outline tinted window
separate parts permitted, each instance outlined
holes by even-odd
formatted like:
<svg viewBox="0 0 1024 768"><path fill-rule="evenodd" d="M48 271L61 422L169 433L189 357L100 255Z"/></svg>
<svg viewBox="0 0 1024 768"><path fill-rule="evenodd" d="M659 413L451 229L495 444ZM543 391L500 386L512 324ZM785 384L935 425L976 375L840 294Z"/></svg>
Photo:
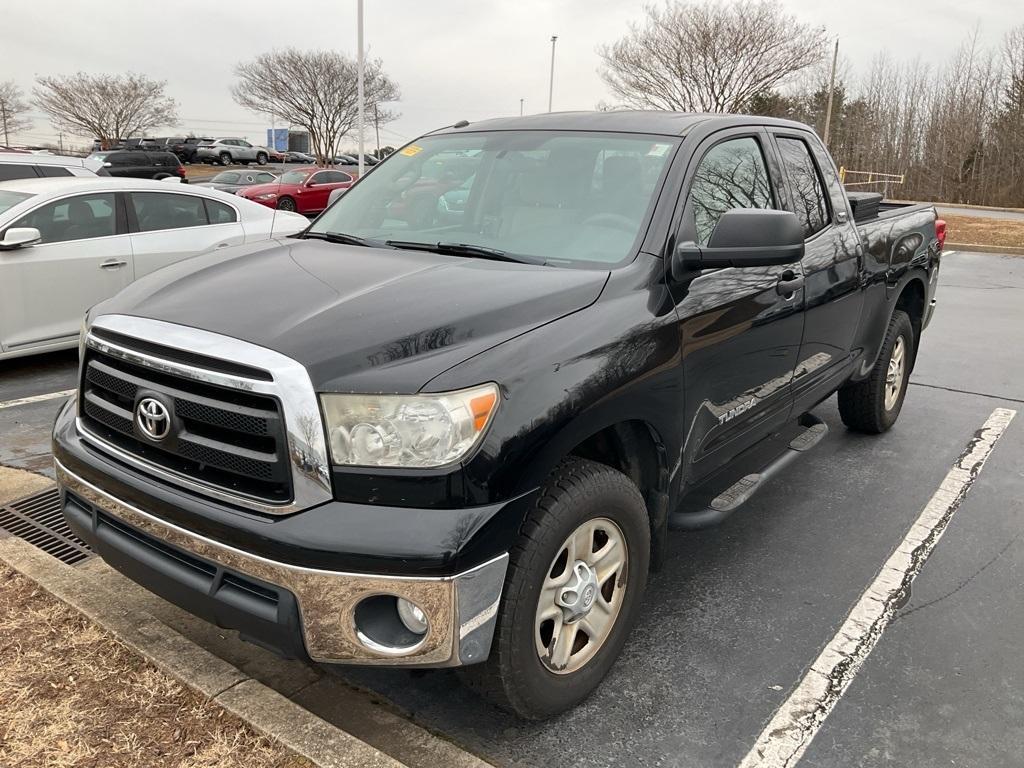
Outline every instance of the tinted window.
<svg viewBox="0 0 1024 768"><path fill-rule="evenodd" d="M829 216L822 183L806 143L801 139L779 137L777 141L788 178L794 194L793 209L804 228L805 238L809 237L823 229L828 224Z"/></svg>
<svg viewBox="0 0 1024 768"><path fill-rule="evenodd" d="M60 166L42 165L36 167L43 177L62 177L71 176L72 174L68 168Z"/></svg>
<svg viewBox="0 0 1024 768"><path fill-rule="evenodd" d="M221 172L211 179L211 182L216 183L233 184L239 182L240 174L237 172Z"/></svg>
<svg viewBox="0 0 1024 768"><path fill-rule="evenodd" d="M226 204L217 201L206 199L205 203L210 224L230 223L237 220L235 212L231 207Z"/></svg>
<svg viewBox="0 0 1024 768"><path fill-rule="evenodd" d="M313 180L317 183L341 183L351 181L351 177L347 174L335 171L327 171L316 174Z"/></svg>
<svg viewBox="0 0 1024 768"><path fill-rule="evenodd" d="M265 172L261 172L254 175L254 179L255 183L270 183L276 181L276 177L272 174Z"/></svg>
<svg viewBox="0 0 1024 768"><path fill-rule="evenodd" d="M32 165L14 164L1 163L0 166L0 181L21 179L28 178L36 178L37 175Z"/></svg>
<svg viewBox="0 0 1024 768"><path fill-rule="evenodd" d="M129 167L141 164L144 164L144 158L135 153L127 152L122 152L118 153L111 153L106 156L106 162L108 162L114 167Z"/></svg>
<svg viewBox="0 0 1024 768"><path fill-rule="evenodd" d="M738 208L772 208L773 204L766 165L758 142L750 136L723 142L715 146L704 155L696 171L688 199L688 215L692 217L697 244L707 244L716 225L725 211Z"/></svg>
<svg viewBox="0 0 1024 768"><path fill-rule="evenodd" d="M195 196L169 193L133 192L131 196L131 203L134 209L140 231L145 232L206 225L208 221L202 198Z"/></svg>
<svg viewBox="0 0 1024 768"><path fill-rule="evenodd" d="M104 193L72 197L48 204L30 213L11 226L18 227L33 227L40 230L43 243L61 242L108 236L116 234L115 198L113 193Z"/></svg>

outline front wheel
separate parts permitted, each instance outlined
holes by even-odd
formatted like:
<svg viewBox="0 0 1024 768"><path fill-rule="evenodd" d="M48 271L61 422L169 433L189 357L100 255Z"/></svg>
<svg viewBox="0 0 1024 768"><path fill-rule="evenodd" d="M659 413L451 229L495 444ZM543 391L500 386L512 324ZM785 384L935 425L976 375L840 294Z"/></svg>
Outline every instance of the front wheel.
<svg viewBox="0 0 1024 768"><path fill-rule="evenodd" d="M221 153L219 156L219 162L221 166L227 166L231 164L231 158L230 154L226 153Z"/></svg>
<svg viewBox="0 0 1024 768"><path fill-rule="evenodd" d="M461 673L466 682L500 707L525 719L542 719L563 712L586 698L601 682L617 658L636 619L646 583L650 545L650 532L645 503L636 485L622 473L593 461L572 457L563 462L550 477L525 522L510 557L507 577L490 656L483 664L466 667Z"/></svg>
<svg viewBox="0 0 1024 768"><path fill-rule="evenodd" d="M909 316L901 310L895 310L892 316L876 363L867 379L839 390L838 397L840 415L844 424L850 429L871 434L879 434L888 430L897 420L905 398L914 352L914 332Z"/></svg>
<svg viewBox="0 0 1024 768"><path fill-rule="evenodd" d="M296 209L296 202L290 197L283 197L278 200L277 208L281 210L294 212Z"/></svg>
<svg viewBox="0 0 1024 768"><path fill-rule="evenodd" d="M267 164L268 160L268 156L264 153L257 153L257 163L262 166Z"/></svg>

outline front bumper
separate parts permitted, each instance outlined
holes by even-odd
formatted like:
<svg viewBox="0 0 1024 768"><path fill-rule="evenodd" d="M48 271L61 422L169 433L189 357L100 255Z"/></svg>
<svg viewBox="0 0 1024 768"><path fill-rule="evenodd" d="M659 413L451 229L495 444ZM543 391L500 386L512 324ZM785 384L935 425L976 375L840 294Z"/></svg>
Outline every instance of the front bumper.
<svg viewBox="0 0 1024 768"><path fill-rule="evenodd" d="M412 577L339 572L302 567L272 560L237 549L173 524L121 500L83 479L56 461L56 471L68 524L114 567L174 603L225 628L239 630L245 638L292 657L306 657L319 662L437 667L455 666L482 661L488 656L509 555L505 554L454 576ZM363 601L379 596L403 597L421 607L430 626L420 642L396 650L357 627L356 609Z"/></svg>

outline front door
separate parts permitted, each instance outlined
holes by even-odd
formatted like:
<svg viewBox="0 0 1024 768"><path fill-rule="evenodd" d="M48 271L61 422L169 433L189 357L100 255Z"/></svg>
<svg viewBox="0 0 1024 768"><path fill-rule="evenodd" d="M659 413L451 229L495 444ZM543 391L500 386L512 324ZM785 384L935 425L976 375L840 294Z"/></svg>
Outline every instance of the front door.
<svg viewBox="0 0 1024 768"><path fill-rule="evenodd" d="M699 270L672 285L678 313L686 401L683 407L686 439L682 464L684 481L692 485L758 441L777 431L788 420L792 400L791 385L801 340L803 320L803 293L801 287L787 293L784 286L801 276L800 265ZM683 211L677 241L706 245L722 213L732 208L780 208L774 156L768 151L767 136L758 129L737 129L716 134L694 153L699 160L688 169Z"/></svg>
<svg viewBox="0 0 1024 768"><path fill-rule="evenodd" d="M115 192L79 195L44 204L10 226L39 228L43 240L36 245L0 252L0 327L3 331L3 345L6 351L67 341L78 334L84 314L89 307L113 295L131 282L133 273L131 244L118 211Z"/></svg>

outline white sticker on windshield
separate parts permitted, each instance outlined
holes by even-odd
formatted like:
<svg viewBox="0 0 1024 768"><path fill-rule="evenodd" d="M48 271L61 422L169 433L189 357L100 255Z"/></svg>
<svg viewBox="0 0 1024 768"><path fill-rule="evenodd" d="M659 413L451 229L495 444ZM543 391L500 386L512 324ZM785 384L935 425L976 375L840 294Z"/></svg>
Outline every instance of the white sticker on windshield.
<svg viewBox="0 0 1024 768"><path fill-rule="evenodd" d="M647 154L650 156L654 156L659 157L665 155L671 145L667 143L654 143Z"/></svg>

